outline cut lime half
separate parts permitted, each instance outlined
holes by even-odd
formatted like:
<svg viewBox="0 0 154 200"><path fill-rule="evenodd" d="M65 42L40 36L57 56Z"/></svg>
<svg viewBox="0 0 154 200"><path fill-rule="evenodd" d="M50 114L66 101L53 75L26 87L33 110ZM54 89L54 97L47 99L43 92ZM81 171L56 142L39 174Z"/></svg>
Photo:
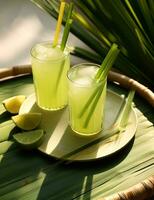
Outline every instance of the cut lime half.
<svg viewBox="0 0 154 200"><path fill-rule="evenodd" d="M26 98L24 95L19 95L17 96L11 97L7 99L6 99L2 102L6 110L12 114L16 114L18 113L20 108L22 104Z"/></svg>
<svg viewBox="0 0 154 200"><path fill-rule="evenodd" d="M40 113L27 113L25 114L20 114L12 117L12 119L16 126L24 130L32 130L36 128L40 123L42 114Z"/></svg>
<svg viewBox="0 0 154 200"><path fill-rule="evenodd" d="M41 144L43 140L44 132L42 129L38 129L36 130L30 131L14 134L13 137L17 143L24 147L24 148L28 149L32 149L37 148Z"/></svg>

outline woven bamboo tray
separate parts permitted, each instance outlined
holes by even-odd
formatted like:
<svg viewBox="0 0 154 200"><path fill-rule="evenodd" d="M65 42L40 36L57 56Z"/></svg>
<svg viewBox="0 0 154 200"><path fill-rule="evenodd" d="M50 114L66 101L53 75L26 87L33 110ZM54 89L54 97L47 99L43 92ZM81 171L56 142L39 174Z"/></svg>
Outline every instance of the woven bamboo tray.
<svg viewBox="0 0 154 200"><path fill-rule="evenodd" d="M154 198L154 175L152 175L152 176L145 180L125 190L104 198L100 198L99 200L153 200ZM118 83L120 85L125 88L131 88L135 89L138 94L148 102L153 108L154 106L154 93L146 87L145 86L130 78L124 75L111 71L108 77L109 81ZM20 76L24 76L30 74L31 74L32 70L30 65L24 65L20 66L15 66L10 68L6 68L0 69L0 81L2 81L6 80Z"/></svg>

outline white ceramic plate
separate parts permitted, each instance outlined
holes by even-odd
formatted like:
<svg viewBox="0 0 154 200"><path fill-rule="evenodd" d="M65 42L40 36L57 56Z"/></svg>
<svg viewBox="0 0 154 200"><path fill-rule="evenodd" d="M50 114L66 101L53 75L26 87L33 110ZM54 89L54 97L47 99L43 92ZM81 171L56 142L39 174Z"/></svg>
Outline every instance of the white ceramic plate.
<svg viewBox="0 0 154 200"><path fill-rule="evenodd" d="M45 138L42 144L38 149L42 152L53 157L60 159L64 159L78 161L85 161L98 159L103 158L112 154L118 151L126 145L127 145L130 140L134 137L136 131L137 125L137 118L134 110L132 108L129 118L128 124L125 131L120 134L116 134L110 137L107 137L107 132L106 130L110 128L115 121L120 108L123 102L123 98L117 94L112 92L112 91L107 90L107 98L105 108L104 130L96 136L92 138L82 137L73 132L68 124L68 109L66 108L59 111L47 111L42 109L37 106L34 94L28 97L22 105L20 109L20 114L31 112L38 112L42 113L42 120L40 126L40 128L44 129L46 133ZM81 150L83 146L88 144L95 140L101 137L102 140L93 145L89 146L85 149Z"/></svg>

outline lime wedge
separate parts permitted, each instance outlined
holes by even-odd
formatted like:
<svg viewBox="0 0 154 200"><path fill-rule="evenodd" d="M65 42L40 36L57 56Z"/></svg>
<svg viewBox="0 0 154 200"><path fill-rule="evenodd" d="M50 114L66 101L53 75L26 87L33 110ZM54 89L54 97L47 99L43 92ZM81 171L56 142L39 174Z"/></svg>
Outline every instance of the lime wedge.
<svg viewBox="0 0 154 200"><path fill-rule="evenodd" d="M37 148L41 144L43 140L44 132L42 129L38 129L36 130L30 131L14 134L13 137L17 143L24 147L24 148L28 149L32 149Z"/></svg>
<svg viewBox="0 0 154 200"><path fill-rule="evenodd" d="M26 131L34 129L40 124L41 118L41 113L27 113L25 114L20 114L12 117L13 122L17 125L16 126L24 130L28 130Z"/></svg>
<svg viewBox="0 0 154 200"><path fill-rule="evenodd" d="M20 107L26 98L24 95L20 95L12 97L11 97L7 99L6 99L2 102L6 110L12 114L17 114L19 111Z"/></svg>

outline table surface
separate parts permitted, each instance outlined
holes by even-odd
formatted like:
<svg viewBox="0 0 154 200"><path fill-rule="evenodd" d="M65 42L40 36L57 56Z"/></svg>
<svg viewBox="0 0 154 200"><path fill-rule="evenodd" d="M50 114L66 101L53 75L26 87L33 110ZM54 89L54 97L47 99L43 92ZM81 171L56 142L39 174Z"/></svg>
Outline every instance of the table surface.
<svg viewBox="0 0 154 200"><path fill-rule="evenodd" d="M56 200L58 199L63 200L76 199L93 200L98 199L103 196L107 196L132 186L145 179L154 173L154 113L150 106L144 101L137 96L135 98L135 108L138 118L138 126L135 138L120 152L106 159L93 162L83 163L62 163L37 151L32 152L23 150L13 142L11 135L15 130L9 114L5 112L4 107L0 103L0 181L0 200L22 200L26 199L35 200L42 200L47 199ZM0 102L8 97L20 94L23 94L27 96L34 92L33 82L31 76L27 76L1 82L0 97ZM109 84L109 88L119 94L125 94L127 91L114 84Z"/></svg>

